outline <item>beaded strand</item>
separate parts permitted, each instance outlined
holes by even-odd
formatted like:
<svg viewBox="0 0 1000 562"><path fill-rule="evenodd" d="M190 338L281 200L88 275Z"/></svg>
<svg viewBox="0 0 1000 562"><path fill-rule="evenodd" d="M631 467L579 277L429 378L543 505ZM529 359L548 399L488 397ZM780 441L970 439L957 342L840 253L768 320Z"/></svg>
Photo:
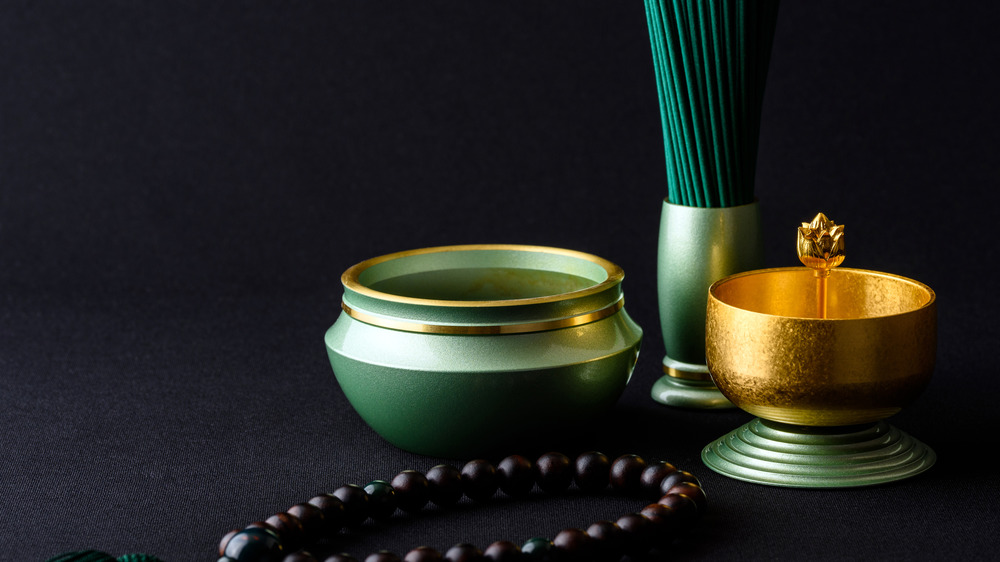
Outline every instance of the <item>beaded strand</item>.
<svg viewBox="0 0 1000 562"><path fill-rule="evenodd" d="M403 557L384 550L368 555L363 562L500 562L550 559L554 554L562 560L617 560L624 555L637 556L666 545L704 512L708 500L697 477L664 461L648 463L639 455L623 455L612 461L601 452L583 453L574 460L556 452L544 454L533 463L521 455L510 455L495 465L477 458L460 468L445 464L434 466L424 474L414 470L402 470L391 481L375 480L363 486L345 485L328 494L320 494L281 513L227 533L219 543L219 562L359 562L355 557L345 553L331 555L320 561L305 548L346 528L356 526L370 518L376 521L388 519L397 509L416 515L428 502L447 509L464 496L476 502L487 502L498 490L515 499L528 495L536 484L545 494L565 493L573 483L583 492L598 492L610 486L615 491L656 501L633 513L626 514L614 521L598 521L585 529L566 528L553 539L534 537L519 547L510 541L496 541L483 550L462 542L442 553L426 545L412 549Z"/></svg>

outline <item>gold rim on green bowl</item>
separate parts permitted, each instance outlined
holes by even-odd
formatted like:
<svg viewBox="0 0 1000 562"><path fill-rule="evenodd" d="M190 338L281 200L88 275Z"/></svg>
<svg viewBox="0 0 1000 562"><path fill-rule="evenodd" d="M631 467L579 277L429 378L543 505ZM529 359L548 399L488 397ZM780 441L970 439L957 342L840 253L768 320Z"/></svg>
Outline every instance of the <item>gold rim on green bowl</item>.
<svg viewBox="0 0 1000 562"><path fill-rule="evenodd" d="M362 322L392 329L425 333L460 334L493 334L526 333L576 326L605 318L619 311L623 305L620 285L624 277L622 269L610 261L585 252L540 246L499 244L479 244L432 247L394 253L366 260L346 270L341 278L345 290L342 306L345 313Z"/></svg>

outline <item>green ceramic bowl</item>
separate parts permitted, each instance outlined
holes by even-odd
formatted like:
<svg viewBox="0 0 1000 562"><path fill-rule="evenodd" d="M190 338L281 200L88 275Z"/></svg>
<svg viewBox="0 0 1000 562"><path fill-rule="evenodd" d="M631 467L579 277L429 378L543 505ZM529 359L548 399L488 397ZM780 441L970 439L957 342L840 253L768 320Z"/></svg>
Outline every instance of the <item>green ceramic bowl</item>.
<svg viewBox="0 0 1000 562"><path fill-rule="evenodd" d="M351 267L342 276L344 291L341 314L324 338L336 378L352 406L377 433L400 448L431 456L460 457L495 450L511 442L574 426L614 405L628 382L638 354L642 332L623 310L622 269L607 260L580 252L546 247L505 245L470 245L429 248L376 257Z"/></svg>

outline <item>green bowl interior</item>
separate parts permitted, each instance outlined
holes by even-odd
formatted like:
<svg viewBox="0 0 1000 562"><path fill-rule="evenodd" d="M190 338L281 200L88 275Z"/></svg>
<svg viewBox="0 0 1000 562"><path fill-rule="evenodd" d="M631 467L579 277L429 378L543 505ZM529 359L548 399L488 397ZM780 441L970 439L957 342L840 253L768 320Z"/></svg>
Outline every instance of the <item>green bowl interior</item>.
<svg viewBox="0 0 1000 562"><path fill-rule="evenodd" d="M480 301L511 300L553 296L586 289L608 280L608 272L601 265L578 257L547 252L503 249L475 249L407 255L375 264L360 273L358 279L360 284L373 290L402 297L455 301Z"/></svg>

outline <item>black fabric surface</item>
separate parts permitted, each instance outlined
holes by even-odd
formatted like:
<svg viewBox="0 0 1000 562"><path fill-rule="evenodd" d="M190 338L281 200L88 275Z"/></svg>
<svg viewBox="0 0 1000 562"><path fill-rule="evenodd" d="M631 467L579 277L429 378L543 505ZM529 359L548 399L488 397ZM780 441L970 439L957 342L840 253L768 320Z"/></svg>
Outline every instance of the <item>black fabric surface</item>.
<svg viewBox="0 0 1000 562"><path fill-rule="evenodd" d="M406 453L382 441L351 409L332 375L321 336L339 314L340 273L362 259L394 251L444 244L495 242L549 245L596 253L623 266L629 314L645 329L644 348L631 383L613 413L588 427L515 453L604 451L667 460L700 476L712 502L703 524L677 544L669 559L991 559L998 550L1000 490L991 457L997 429L995 219L998 185L996 4L971 2L786 2L781 8L764 110L756 188L765 222L768 265L795 265L794 228L820 210L848 226L848 266L896 273L924 281L939 294L938 365L928 390L890 422L933 447L940 459L932 470L911 480L872 488L826 491L771 488L717 476L700 462L701 447L752 418L743 412L693 412L662 407L648 397L663 354L655 295L656 242L661 200L666 194L661 128L642 2L325 2L6 1L0 8L0 537L0 560L40 560L73 549L152 553L168 561L214 560L221 535L327 490L449 461ZM344 540L353 552L526 539L636 510L635 500L570 496L472 506L415 520L402 517Z"/></svg>

